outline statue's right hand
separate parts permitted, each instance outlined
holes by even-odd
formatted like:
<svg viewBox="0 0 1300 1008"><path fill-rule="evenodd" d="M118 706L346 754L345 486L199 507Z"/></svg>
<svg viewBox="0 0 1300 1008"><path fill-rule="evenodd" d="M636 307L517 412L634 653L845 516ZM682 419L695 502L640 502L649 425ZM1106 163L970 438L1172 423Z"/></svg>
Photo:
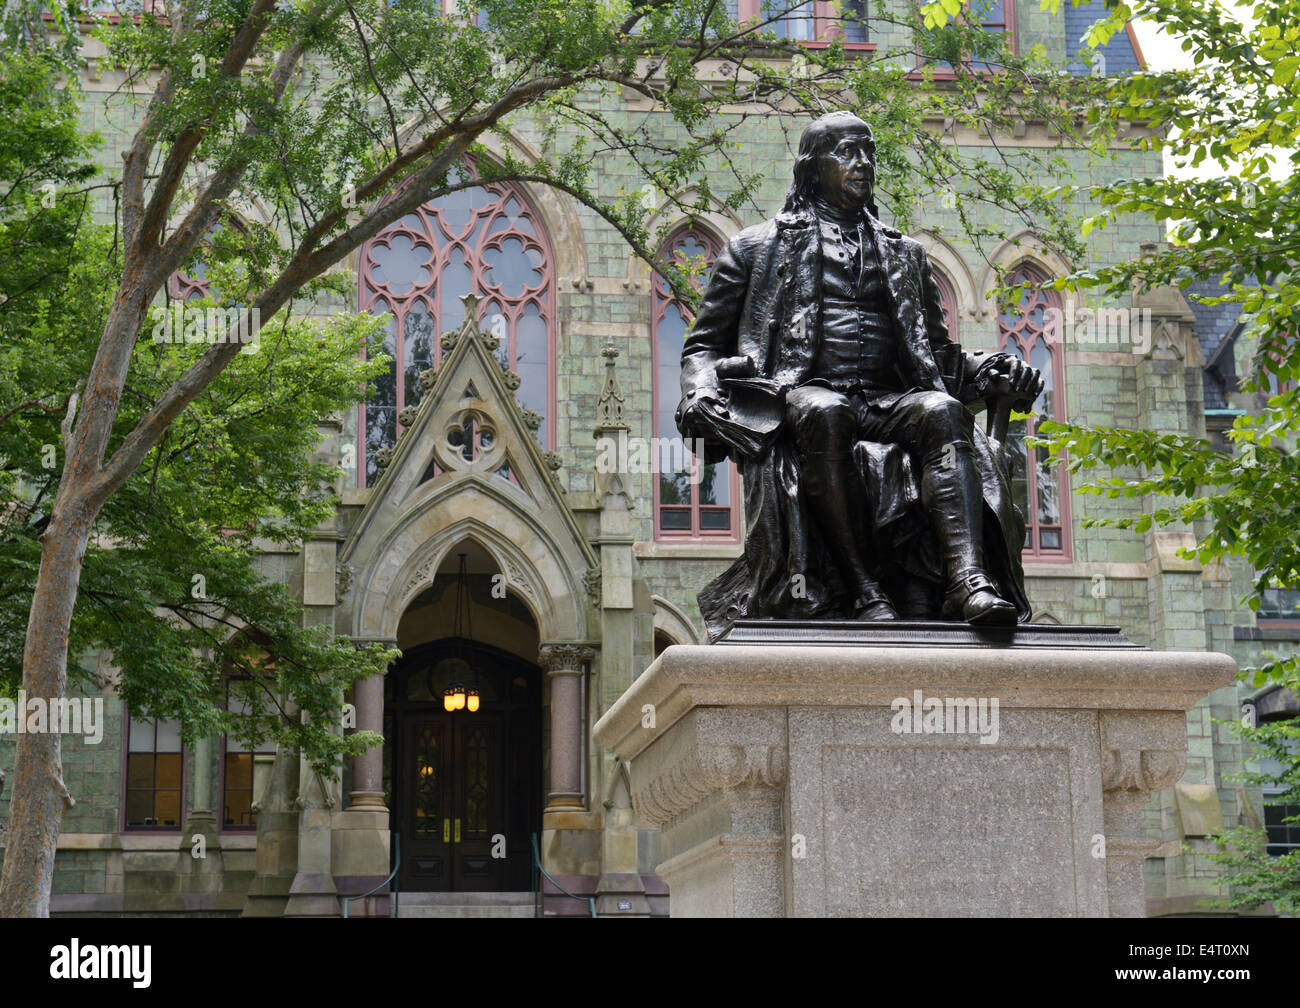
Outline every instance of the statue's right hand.
<svg viewBox="0 0 1300 1008"><path fill-rule="evenodd" d="M711 432L714 418L729 419L726 393L715 387L705 387L696 390L690 395L684 398L678 409L678 424L680 429L706 435Z"/></svg>

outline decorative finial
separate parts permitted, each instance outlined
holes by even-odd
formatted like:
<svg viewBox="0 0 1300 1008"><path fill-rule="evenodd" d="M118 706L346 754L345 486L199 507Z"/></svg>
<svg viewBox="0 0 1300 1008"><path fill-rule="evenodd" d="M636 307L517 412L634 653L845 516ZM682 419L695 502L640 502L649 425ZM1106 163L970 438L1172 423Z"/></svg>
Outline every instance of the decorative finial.
<svg viewBox="0 0 1300 1008"><path fill-rule="evenodd" d="M625 420L624 409L625 398L619 385L615 368L615 363L621 351L611 342L607 342L600 352L606 361L606 375L604 385L597 406L597 421L593 437L599 440L609 431L627 431L629 427Z"/></svg>

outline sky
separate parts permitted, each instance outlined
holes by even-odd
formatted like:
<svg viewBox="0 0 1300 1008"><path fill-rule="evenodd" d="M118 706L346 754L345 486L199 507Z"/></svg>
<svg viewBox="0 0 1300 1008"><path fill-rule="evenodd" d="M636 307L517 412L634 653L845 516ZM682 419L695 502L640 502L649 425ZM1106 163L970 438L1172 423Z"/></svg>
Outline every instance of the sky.
<svg viewBox="0 0 1300 1008"><path fill-rule="evenodd" d="M1163 28L1150 22L1140 20L1133 23L1139 43L1150 69L1157 71L1191 67L1191 55L1182 51L1177 38L1169 35Z"/></svg>
<svg viewBox="0 0 1300 1008"><path fill-rule="evenodd" d="M1156 71L1171 69L1187 68L1193 65L1190 53L1182 51L1178 38L1170 35L1161 27L1152 23L1138 20L1132 23L1149 69ZM1195 169L1177 165L1166 151L1165 158L1165 170L1168 175L1208 178L1232 173L1232 168L1210 159ZM1280 179L1290 176L1294 167L1283 150L1277 150L1277 157L1270 172L1271 177ZM1252 4L1227 4L1245 24L1253 24ZM1203 0L1203 2L1221 2L1221 0Z"/></svg>

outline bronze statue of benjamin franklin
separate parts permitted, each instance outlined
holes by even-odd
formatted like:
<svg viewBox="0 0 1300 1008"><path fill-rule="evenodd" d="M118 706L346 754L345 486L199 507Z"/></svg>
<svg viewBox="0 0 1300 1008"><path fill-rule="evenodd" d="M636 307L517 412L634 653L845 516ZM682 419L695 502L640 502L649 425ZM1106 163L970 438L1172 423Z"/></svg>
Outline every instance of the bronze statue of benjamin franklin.
<svg viewBox="0 0 1300 1008"><path fill-rule="evenodd" d="M739 618L894 620L943 619L1004 627L1029 618L1020 557L1025 520L1011 498L1001 443L977 428L969 406L977 402L1030 404L1043 389L1042 375L1012 354L970 355L949 339L939 293L921 244L880 223L874 199L875 145L867 122L842 111L815 120L801 136L791 191L780 216L737 234L719 255L683 352L679 430L705 441L705 461L734 458L743 474L748 525L744 555L699 595L711 639Z"/></svg>

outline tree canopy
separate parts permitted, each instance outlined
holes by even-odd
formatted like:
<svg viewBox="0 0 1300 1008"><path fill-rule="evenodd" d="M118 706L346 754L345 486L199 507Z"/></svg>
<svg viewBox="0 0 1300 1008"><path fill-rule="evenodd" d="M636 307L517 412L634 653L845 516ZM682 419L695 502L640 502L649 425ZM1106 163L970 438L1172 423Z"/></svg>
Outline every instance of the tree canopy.
<svg viewBox="0 0 1300 1008"><path fill-rule="evenodd" d="M324 771L341 751L357 751L366 738L339 739L339 695L355 678L384 669L386 655L302 626L302 612L285 587L262 578L258 559L266 545L295 549L314 526L332 515L339 471L312 461L321 419L356 405L367 378L386 366L376 335L380 319L343 314L319 323L284 314L264 329L171 427L140 468L101 511L85 557L69 646L74 656L105 648L122 674L118 690L135 717L178 717L189 739L226 732L250 743L273 738L300 749ZM13 115L0 117L0 162L20 152L39 152L45 158L0 164L0 175L12 180L0 232L0 462L0 690L15 691L20 683L27 618L51 501L58 488L63 425L94 355L121 263L109 225L95 223L88 209L98 179L89 159L95 138L78 135L75 103L55 92L53 66L37 57L17 54L0 59L0 84ZM154 341L148 333L136 346L119 415L127 426L206 349L206 345ZM264 686L238 716L225 710L225 676L254 676ZM74 664L72 689L98 690L96 677ZM65 187L51 200L50 179L58 179ZM190 303L191 315L211 302ZM369 342L369 364L359 352Z"/></svg>

